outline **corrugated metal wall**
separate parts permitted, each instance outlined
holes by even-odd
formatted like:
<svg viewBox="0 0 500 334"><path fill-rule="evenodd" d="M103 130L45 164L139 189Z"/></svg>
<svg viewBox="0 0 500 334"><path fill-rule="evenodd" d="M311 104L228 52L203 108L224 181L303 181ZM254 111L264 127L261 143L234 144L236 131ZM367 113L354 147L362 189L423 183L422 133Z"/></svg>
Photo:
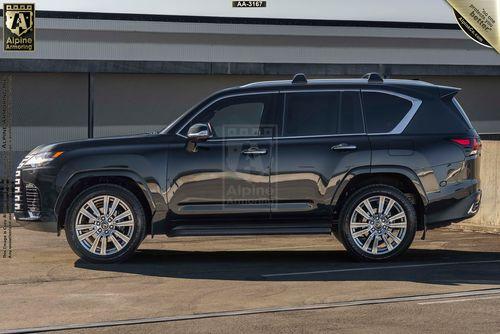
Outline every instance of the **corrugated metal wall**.
<svg viewBox="0 0 500 334"><path fill-rule="evenodd" d="M36 49L33 53L2 54L5 58L97 60L176 61L288 63L385 64L442 64L465 65L500 65L500 60L495 52L478 45L459 30L402 28L279 25L211 23L162 22L141 21L37 18Z"/></svg>
<svg viewBox="0 0 500 334"><path fill-rule="evenodd" d="M201 75L151 74L96 74L95 79L94 114L94 137L147 132L163 128L186 110L211 93L220 89L261 80L280 79L284 76ZM13 138L16 161L21 159L24 154L38 145L59 141L86 138L88 131L88 75L83 73L12 73ZM472 121L480 133L500 133L500 118L498 114L500 77L420 77L420 79L435 83L455 86L464 88L458 97Z"/></svg>
<svg viewBox="0 0 500 334"><path fill-rule="evenodd" d="M94 135L99 136L134 133L162 128L198 101L217 90L259 80L283 79L283 76L202 75L148 74L95 74L95 88ZM87 137L87 121L88 75L81 73L13 73L13 102L15 137L15 151L25 151L43 143ZM500 118L498 114L500 77L431 77L425 76L418 78L434 83L462 87L458 97L478 130L484 133L500 133Z"/></svg>

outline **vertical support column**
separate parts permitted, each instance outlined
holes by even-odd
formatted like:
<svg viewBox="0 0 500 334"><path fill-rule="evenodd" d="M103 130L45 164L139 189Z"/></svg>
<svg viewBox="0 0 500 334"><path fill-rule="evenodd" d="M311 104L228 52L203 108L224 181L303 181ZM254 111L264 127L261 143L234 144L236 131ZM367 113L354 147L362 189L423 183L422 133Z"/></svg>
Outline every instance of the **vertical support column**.
<svg viewBox="0 0 500 334"><path fill-rule="evenodd" d="M94 136L94 97L95 77L95 73L93 72L89 72L88 75L88 138L93 138Z"/></svg>

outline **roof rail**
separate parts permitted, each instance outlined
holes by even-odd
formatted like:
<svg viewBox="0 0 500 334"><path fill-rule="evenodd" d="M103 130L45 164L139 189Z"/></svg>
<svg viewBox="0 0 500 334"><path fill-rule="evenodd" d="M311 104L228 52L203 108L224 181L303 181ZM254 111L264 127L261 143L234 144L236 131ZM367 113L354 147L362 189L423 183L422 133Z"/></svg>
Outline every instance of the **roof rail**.
<svg viewBox="0 0 500 334"><path fill-rule="evenodd" d="M369 72L371 73L366 73L362 78L368 79L368 82L371 83L383 83L383 79L381 75L379 73L373 72Z"/></svg>
<svg viewBox="0 0 500 334"><path fill-rule="evenodd" d="M306 78L305 74L301 73L296 73L292 81L292 84L306 84L307 82L307 78Z"/></svg>

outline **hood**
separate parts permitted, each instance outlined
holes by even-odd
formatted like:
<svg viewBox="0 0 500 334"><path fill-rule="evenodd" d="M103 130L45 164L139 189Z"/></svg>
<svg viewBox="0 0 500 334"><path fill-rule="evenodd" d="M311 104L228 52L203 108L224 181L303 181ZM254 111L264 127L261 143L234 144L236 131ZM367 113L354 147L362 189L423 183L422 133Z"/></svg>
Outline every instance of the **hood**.
<svg viewBox="0 0 500 334"><path fill-rule="evenodd" d="M140 144L157 143L160 139L164 142L168 141L169 136L155 133L148 133L146 134L130 135L96 138L76 140L53 143L51 144L41 145L32 150L29 154L51 151L69 151L81 148L87 148L98 147Z"/></svg>

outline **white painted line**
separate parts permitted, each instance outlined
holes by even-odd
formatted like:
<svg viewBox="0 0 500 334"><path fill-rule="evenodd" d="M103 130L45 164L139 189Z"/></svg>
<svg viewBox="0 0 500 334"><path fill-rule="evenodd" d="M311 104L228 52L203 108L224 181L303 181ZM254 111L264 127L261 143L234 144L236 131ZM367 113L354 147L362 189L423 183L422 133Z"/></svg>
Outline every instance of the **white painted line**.
<svg viewBox="0 0 500 334"><path fill-rule="evenodd" d="M383 266L373 267L368 267L354 268L340 269L324 270L314 271L300 272L278 273L266 274L260 275L263 277L277 277L288 276L309 275L313 274L336 273L349 272L382 270L393 269L417 268L426 267L446 266L455 265L479 264L492 263L500 263L500 260L486 260L482 261L475 261L443 262L422 264L402 265Z"/></svg>
<svg viewBox="0 0 500 334"><path fill-rule="evenodd" d="M0 330L0 334L9 334L34 333L78 329L99 328L116 326L135 325L166 322L193 320L223 317L251 315L270 313L316 310L369 305L385 304L427 300L463 297L493 295L500 294L500 289L486 289L484 290L477 290L427 295L406 296L338 302L319 304L262 308L215 312L168 316L162 317L141 318L89 323L60 325L40 327Z"/></svg>
<svg viewBox="0 0 500 334"><path fill-rule="evenodd" d="M471 301L476 301L494 299L499 299L500 297L500 296L493 296L491 297L486 297L468 298L456 299L446 300L442 300L427 302L423 302L417 304L419 305L425 305L438 304L453 303Z"/></svg>

